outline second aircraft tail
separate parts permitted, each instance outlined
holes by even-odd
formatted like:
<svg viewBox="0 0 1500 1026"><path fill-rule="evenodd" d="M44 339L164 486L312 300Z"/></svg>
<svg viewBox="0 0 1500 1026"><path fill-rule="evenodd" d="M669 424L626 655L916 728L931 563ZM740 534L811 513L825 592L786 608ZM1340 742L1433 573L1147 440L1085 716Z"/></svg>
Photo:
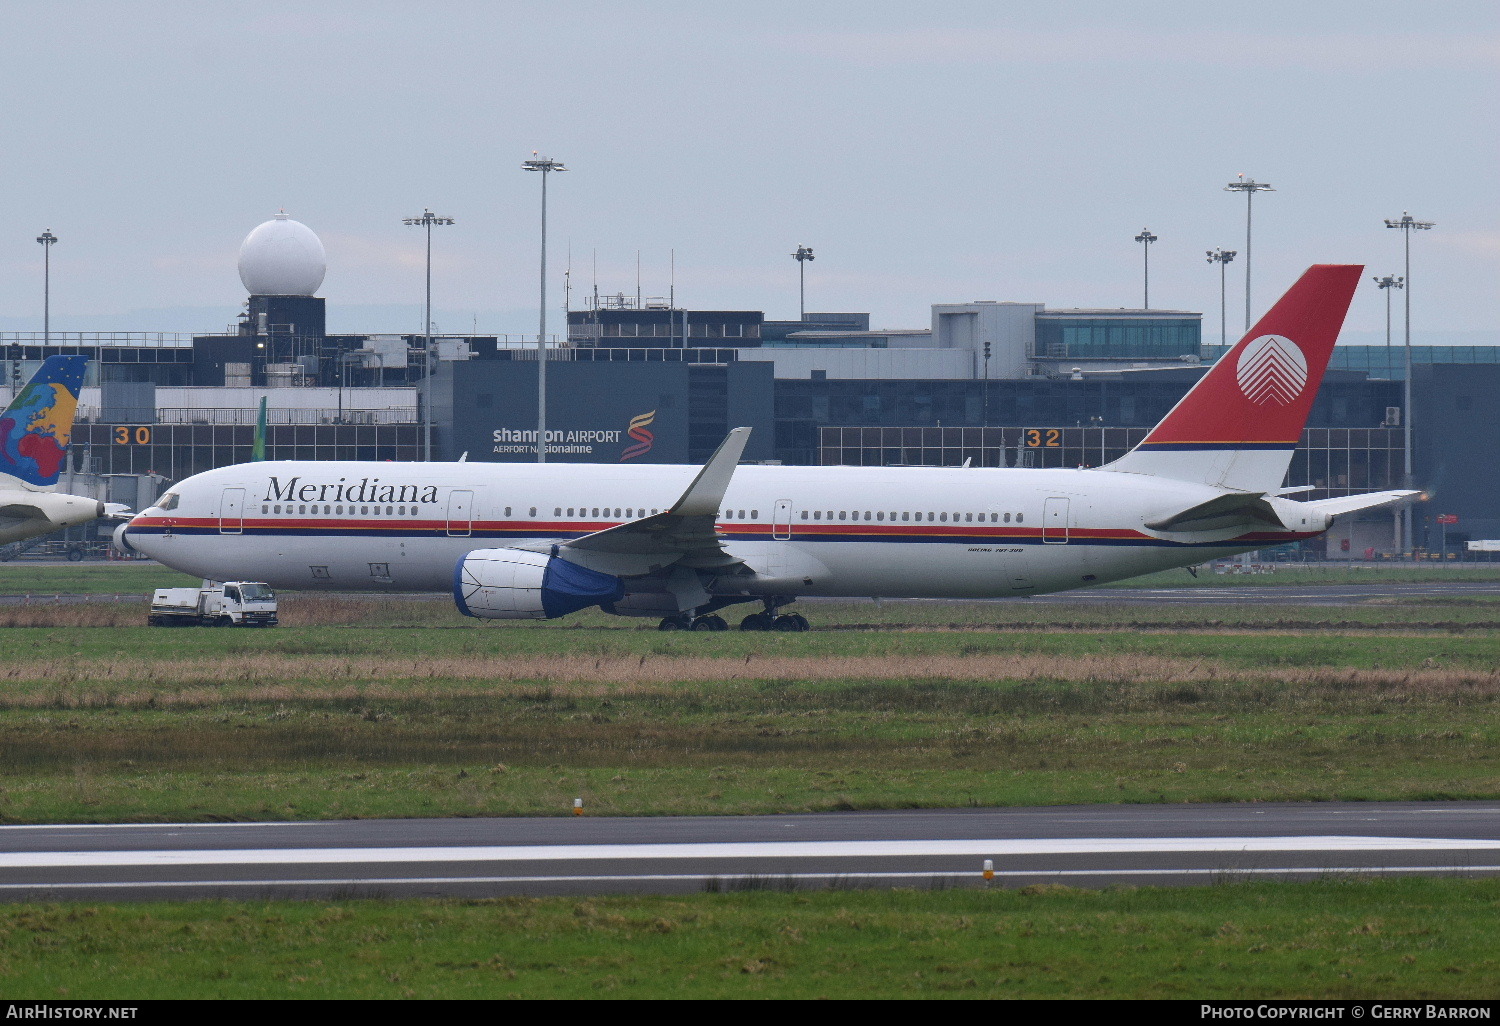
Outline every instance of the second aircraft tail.
<svg viewBox="0 0 1500 1026"><path fill-rule="evenodd" d="M10 477L29 490L49 490L56 485L65 463L88 357L79 355L49 357L0 416L0 484Z"/></svg>

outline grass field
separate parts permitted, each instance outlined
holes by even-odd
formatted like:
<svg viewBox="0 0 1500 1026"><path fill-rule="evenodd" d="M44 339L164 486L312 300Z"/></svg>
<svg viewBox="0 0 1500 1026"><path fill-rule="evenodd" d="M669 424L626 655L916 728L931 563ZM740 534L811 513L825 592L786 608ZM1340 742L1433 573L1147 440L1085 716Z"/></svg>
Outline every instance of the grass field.
<svg viewBox="0 0 1500 1026"><path fill-rule="evenodd" d="M438 625L455 622L441 603L309 599L290 602L288 620L344 619L367 627L307 626L255 631L18 627L0 632L0 817L9 822L563 814L577 796L596 814L735 813L1095 802L1485 798L1500 795L1500 645L1490 605L1441 607L1442 620L1418 620L1430 607L1361 607L1344 628L1330 627L1327 610L1217 606L1215 621L1140 621L1145 609L1088 609L1094 620L1055 625L1070 607L1021 606L998 628L995 604L827 604L818 611L826 623L877 622L804 634L663 634L629 621L582 617L575 626L509 625L423 629L377 625L386 618ZM110 616L114 607L30 607L28 616Z"/></svg>
<svg viewBox="0 0 1500 1026"><path fill-rule="evenodd" d="M1127 588L1134 587L1267 587L1318 584L1339 584L1481 582L1500 581L1500 563L1457 564L1428 564L1274 564L1271 573L1216 573L1205 567L1194 577L1183 569L1164 571L1102 586Z"/></svg>
<svg viewBox="0 0 1500 1026"><path fill-rule="evenodd" d="M443 601L291 595L276 631L149 629L141 603L0 605L0 820L7 822L138 822L412 816L566 815L579 796L591 814L735 813L1116 802L1500 798L1500 603L1484 599L1373 602L1338 608L1292 606L1268 600L1223 607L1009 603L809 603L818 630L804 634L660 634L648 623L588 614L555 623L503 624L462 619ZM135 904L0 905L0 991L24 998L283 997L1491 997L1500 983L1500 881L1339 879L1307 884L1225 883L1203 888L783 892L767 890L662 897ZM159 568L101 569L144 578Z"/></svg>
<svg viewBox="0 0 1500 1026"><path fill-rule="evenodd" d="M1296 564L1279 564L1272 574L1216 574L1206 570L1194 578L1183 570L1161 572L1103 587L1201 588L1206 587L1268 587L1315 584L1351 584L1384 582L1435 583L1454 581L1500 581L1500 563L1459 565L1355 565L1346 567L1328 564L1304 567ZM0 565L0 595L107 594L149 594L154 588L191 586L199 581L152 562L57 564L13 562Z"/></svg>
<svg viewBox="0 0 1500 1026"><path fill-rule="evenodd" d="M0 564L0 595L99 594L149 594L154 588L191 586L199 583L199 579L190 577L153 562L92 562L77 564L51 564L16 561Z"/></svg>
<svg viewBox="0 0 1500 1026"><path fill-rule="evenodd" d="M1492 998L1500 987L1500 881L1393 879L1286 884L1235 883L1199 888L1086 891L1046 885L1015 890L760 892L668 897L559 898L452 901L211 902L122 905L0 906L0 987L11 999L640 997L645 998Z"/></svg>

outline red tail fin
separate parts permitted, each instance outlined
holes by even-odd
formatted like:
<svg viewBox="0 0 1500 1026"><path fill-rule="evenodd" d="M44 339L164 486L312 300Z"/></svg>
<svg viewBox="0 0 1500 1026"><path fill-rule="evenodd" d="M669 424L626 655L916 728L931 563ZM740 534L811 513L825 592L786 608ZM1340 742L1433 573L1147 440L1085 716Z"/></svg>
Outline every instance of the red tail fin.
<svg viewBox="0 0 1500 1026"><path fill-rule="evenodd" d="M1300 436L1364 266L1360 265L1313 265L1228 354L1223 356L1132 452L1106 469L1196 481L1237 489L1266 491L1279 487Z"/></svg>

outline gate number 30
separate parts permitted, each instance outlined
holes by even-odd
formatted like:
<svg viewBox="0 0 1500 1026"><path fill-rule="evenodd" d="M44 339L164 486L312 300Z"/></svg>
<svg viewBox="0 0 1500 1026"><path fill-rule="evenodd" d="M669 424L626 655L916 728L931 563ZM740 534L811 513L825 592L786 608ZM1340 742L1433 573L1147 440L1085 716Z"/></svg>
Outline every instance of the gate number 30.
<svg viewBox="0 0 1500 1026"><path fill-rule="evenodd" d="M114 429L114 443L122 445L135 444L149 444L151 440L151 428L142 426L134 428L119 426Z"/></svg>

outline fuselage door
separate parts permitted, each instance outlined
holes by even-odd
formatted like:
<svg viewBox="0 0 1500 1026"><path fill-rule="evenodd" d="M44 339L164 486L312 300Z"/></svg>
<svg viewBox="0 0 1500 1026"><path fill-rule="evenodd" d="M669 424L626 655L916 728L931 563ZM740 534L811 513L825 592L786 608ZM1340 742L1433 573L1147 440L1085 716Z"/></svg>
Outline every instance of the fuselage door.
<svg viewBox="0 0 1500 1026"><path fill-rule="evenodd" d="M791 534L792 500L788 499L777 499L774 505L772 527L772 538L776 540L790 540Z"/></svg>
<svg viewBox="0 0 1500 1026"><path fill-rule="evenodd" d="M221 534L243 534L243 521L246 489L242 488L226 488L222 491L219 513L219 530Z"/></svg>
<svg viewBox="0 0 1500 1026"><path fill-rule="evenodd" d="M472 534L474 492L470 490L455 490L450 493L447 509L447 536L466 537Z"/></svg>
<svg viewBox="0 0 1500 1026"><path fill-rule="evenodd" d="M1042 537L1043 543L1054 544L1066 544L1069 539L1070 500L1065 497L1048 497L1044 503Z"/></svg>

